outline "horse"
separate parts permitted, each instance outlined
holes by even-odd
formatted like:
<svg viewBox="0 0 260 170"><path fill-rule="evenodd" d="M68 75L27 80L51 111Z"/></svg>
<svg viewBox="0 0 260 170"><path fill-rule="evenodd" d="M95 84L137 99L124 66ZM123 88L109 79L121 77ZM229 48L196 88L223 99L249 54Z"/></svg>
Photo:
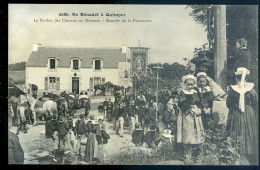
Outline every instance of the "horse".
<svg viewBox="0 0 260 170"><path fill-rule="evenodd" d="M27 96L24 96L28 103L32 112L34 121L33 124L34 126L37 125L39 120L37 119L43 115L51 114L50 115L52 116L57 114L58 113L57 106L56 102L49 100L44 102L36 100L36 99L29 94L25 95Z"/></svg>
<svg viewBox="0 0 260 170"><path fill-rule="evenodd" d="M74 98L70 95L68 95L65 91L61 93L61 96L65 97L66 100L70 102L67 103L71 103L69 105L69 109L72 109L73 111L73 113L78 109L84 108L85 110L85 116L87 117L89 113L91 103L90 105L90 99L86 98L83 98L79 99L79 96L74 96ZM74 105L72 104L72 100L74 101Z"/></svg>
<svg viewBox="0 0 260 170"><path fill-rule="evenodd" d="M61 92L60 96L65 98L66 102L67 100L68 109L68 113L73 116L76 110L74 109L75 107L74 95L73 97L69 95L64 91L65 92Z"/></svg>
<svg viewBox="0 0 260 170"><path fill-rule="evenodd" d="M72 114L70 113L68 108L68 104L65 98L63 97L57 96L59 95L54 94L51 92L52 93L47 93L49 94L45 95L53 101L56 102L57 106L58 114L58 120L61 115L65 117L66 117L67 113L70 115Z"/></svg>
<svg viewBox="0 0 260 170"><path fill-rule="evenodd" d="M94 91L95 89L94 94L95 97L96 95L96 91L98 90L102 90L101 95L102 93L105 97L105 93L106 89L105 85L100 85L98 84L94 86Z"/></svg>
<svg viewBox="0 0 260 170"><path fill-rule="evenodd" d="M27 129L26 127L27 119L30 123L31 119L31 114L30 107L27 102L21 103L19 102L18 106L17 107L17 131L16 133L18 136L20 129L24 130L24 133L27 133Z"/></svg>

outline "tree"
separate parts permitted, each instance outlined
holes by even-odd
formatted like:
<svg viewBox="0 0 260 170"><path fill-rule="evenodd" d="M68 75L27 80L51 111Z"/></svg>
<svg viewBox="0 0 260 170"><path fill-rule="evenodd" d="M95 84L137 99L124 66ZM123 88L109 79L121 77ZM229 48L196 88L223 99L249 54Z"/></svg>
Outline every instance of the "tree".
<svg viewBox="0 0 260 170"><path fill-rule="evenodd" d="M251 73L250 80L256 84L258 90L258 6L248 5L226 5L226 17L227 25L226 29L227 41L227 56L233 55L235 50L235 44L236 40L240 38L244 38L248 40L248 48L252 56L251 71L250 69ZM185 8L191 8L192 10L190 14L193 18L195 22L201 24L202 27L205 27L207 24L207 11L206 13L207 5L189 5Z"/></svg>
<svg viewBox="0 0 260 170"><path fill-rule="evenodd" d="M24 71L26 66L26 62L18 62L20 63L10 64L8 66L8 71Z"/></svg>

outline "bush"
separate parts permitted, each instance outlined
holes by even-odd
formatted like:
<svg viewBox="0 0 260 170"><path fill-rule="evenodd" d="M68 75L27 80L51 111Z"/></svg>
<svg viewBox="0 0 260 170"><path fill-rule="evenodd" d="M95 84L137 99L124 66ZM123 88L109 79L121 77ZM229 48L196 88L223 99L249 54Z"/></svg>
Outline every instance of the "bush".
<svg viewBox="0 0 260 170"><path fill-rule="evenodd" d="M206 131L205 132L205 141L200 147L200 154L194 159L191 158L191 154L187 154L189 155L185 161L186 166L187 165L236 165L240 158L240 156L237 151L238 147L238 145L236 149L234 146L234 140L232 140L224 129L226 127L222 126L217 127L213 125L210 125L211 129Z"/></svg>
<svg viewBox="0 0 260 170"><path fill-rule="evenodd" d="M200 153L196 158L192 158L191 152L188 153L184 162L185 165L237 165L237 163L240 159L240 155L237 153L238 145L236 149L234 146L234 141L230 138L228 134L225 130L225 125L218 125L219 118L217 113L215 112L212 119L209 123L209 130L205 131L205 142L200 145ZM174 149L172 144L162 142L162 145L157 148L153 149L152 154L144 154L144 152L140 150L133 151L135 147L131 146L131 142L129 142L121 149L121 153L111 156L107 162L107 163L102 162L101 164L118 165L153 165L162 163L164 161L174 160L178 160L179 156L179 152L172 150Z"/></svg>

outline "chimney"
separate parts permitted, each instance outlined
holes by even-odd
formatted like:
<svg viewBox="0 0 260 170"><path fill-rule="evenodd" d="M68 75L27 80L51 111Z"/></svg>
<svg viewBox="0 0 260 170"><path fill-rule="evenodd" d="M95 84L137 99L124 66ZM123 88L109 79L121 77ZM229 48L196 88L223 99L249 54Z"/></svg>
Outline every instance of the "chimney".
<svg viewBox="0 0 260 170"><path fill-rule="evenodd" d="M33 50L31 51L38 51L38 48L43 44L37 43L33 43Z"/></svg>
<svg viewBox="0 0 260 170"><path fill-rule="evenodd" d="M128 46L124 45L122 47L122 53L127 53L127 47Z"/></svg>

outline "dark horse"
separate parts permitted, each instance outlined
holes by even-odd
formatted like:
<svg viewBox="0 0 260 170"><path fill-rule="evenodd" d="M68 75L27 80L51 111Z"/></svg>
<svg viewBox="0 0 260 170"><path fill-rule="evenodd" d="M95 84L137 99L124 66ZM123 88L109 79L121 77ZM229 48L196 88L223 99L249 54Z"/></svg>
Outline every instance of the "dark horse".
<svg viewBox="0 0 260 170"><path fill-rule="evenodd" d="M98 90L102 90L101 94L105 96L105 93L106 89L105 85L95 85L94 88L95 92L94 90L94 96L96 96L96 91Z"/></svg>
<svg viewBox="0 0 260 170"><path fill-rule="evenodd" d="M69 114L73 116L76 111L75 108L75 103L74 98L69 95L64 91L65 92L63 92L59 95L62 97L64 97L68 104L68 112L71 113Z"/></svg>
<svg viewBox="0 0 260 170"><path fill-rule="evenodd" d="M52 93L49 93L45 96L48 97L52 100L57 103L58 117L59 118L62 114L62 116L66 116L68 113L71 117L71 114L68 109L68 104L65 98Z"/></svg>
<svg viewBox="0 0 260 170"><path fill-rule="evenodd" d="M85 110L85 116L86 118L89 114L90 106L90 99L84 98L79 99L79 96L74 96L74 98L70 96L64 91L65 92L63 92L59 95L63 97L67 100L68 104L68 108L70 112L74 114L78 108L79 109L84 108Z"/></svg>

